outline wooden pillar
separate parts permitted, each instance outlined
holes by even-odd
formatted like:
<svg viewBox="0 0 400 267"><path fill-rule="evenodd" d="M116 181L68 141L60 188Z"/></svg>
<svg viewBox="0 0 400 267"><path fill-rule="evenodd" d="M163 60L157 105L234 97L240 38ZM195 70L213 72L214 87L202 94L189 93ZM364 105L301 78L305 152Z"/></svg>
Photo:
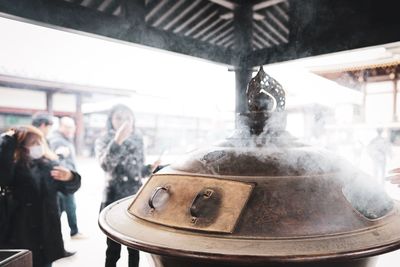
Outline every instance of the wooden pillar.
<svg viewBox="0 0 400 267"><path fill-rule="evenodd" d="M358 76L358 81L360 84L360 90L362 94L362 101L360 113L361 117L361 123L365 123L366 121L366 99L367 95L366 86L366 74L367 73L363 72Z"/></svg>
<svg viewBox="0 0 400 267"><path fill-rule="evenodd" d="M76 107L75 111L76 111L75 115L76 127L75 143L76 151L77 155L82 155L83 148L84 142L84 125L82 109L82 95L77 93L76 98Z"/></svg>
<svg viewBox="0 0 400 267"><path fill-rule="evenodd" d="M362 95L362 99L361 116L361 122L364 123L366 122L366 100L367 96L366 87L366 83L364 82L362 82L361 87Z"/></svg>
<svg viewBox="0 0 400 267"><path fill-rule="evenodd" d="M51 92L47 91L46 94L46 108L47 112L51 115L53 115L54 110L53 107L53 100L54 92Z"/></svg>
<svg viewBox="0 0 400 267"><path fill-rule="evenodd" d="M251 69L247 68L236 67L235 72L235 112L238 113L242 113L248 111L247 102L246 92L247 86L252 76L252 72Z"/></svg>
<svg viewBox="0 0 400 267"><path fill-rule="evenodd" d="M246 94L247 85L251 78L252 74L252 67L249 61L249 56L252 51L252 27L253 23L252 20L253 14L252 5L244 1L239 11L238 7L234 12L235 43L236 58L234 59L235 79L235 88L236 92L235 109L236 113L240 113L248 111L247 103Z"/></svg>
<svg viewBox="0 0 400 267"><path fill-rule="evenodd" d="M122 3L125 9L125 15L124 13L125 18L129 21L130 25L131 28L135 28L141 30L145 27L146 27L145 18L146 14L147 14L145 5L145 1L127 0L122 1ZM141 33L139 30L139 34L144 34L146 33Z"/></svg>
<svg viewBox="0 0 400 267"><path fill-rule="evenodd" d="M391 76L392 79L393 77L393 107L392 120L393 122L397 122L398 121L397 112L397 98L398 80L397 73L392 73Z"/></svg>

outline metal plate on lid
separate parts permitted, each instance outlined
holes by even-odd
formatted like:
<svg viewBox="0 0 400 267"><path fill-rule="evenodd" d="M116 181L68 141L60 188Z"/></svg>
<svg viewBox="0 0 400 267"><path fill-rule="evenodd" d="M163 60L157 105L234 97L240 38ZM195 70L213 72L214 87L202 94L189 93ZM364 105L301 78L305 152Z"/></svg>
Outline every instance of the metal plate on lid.
<svg viewBox="0 0 400 267"><path fill-rule="evenodd" d="M177 228L189 229L212 232L228 233L232 233L243 209L247 202L255 184L201 176L175 175L154 175L149 180L136 197L128 208L128 212L135 216L148 221L159 224Z"/></svg>

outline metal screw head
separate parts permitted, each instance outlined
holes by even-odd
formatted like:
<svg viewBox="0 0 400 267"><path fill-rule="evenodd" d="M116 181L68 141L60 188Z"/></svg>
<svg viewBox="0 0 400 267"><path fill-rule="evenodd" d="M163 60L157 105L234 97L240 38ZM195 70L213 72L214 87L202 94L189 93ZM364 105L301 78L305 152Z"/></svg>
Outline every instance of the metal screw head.
<svg viewBox="0 0 400 267"><path fill-rule="evenodd" d="M213 194L213 190L209 189L207 189L206 191L205 189L204 196L206 198L212 197L210 196Z"/></svg>

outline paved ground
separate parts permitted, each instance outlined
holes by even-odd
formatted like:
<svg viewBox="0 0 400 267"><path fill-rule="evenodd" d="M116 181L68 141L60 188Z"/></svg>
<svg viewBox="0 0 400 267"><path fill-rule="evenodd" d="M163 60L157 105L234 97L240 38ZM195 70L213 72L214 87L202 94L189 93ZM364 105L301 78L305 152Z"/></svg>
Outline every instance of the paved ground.
<svg viewBox="0 0 400 267"><path fill-rule="evenodd" d="M78 163L78 167L82 177L82 184L81 188L76 194L78 225L80 231L85 234L89 238L80 240L70 240L69 235L69 230L65 213L62 215L62 223L64 240L67 250L72 251L78 251L75 255L71 257L59 260L53 264L54 267L79 266L91 267L94 266L104 266L106 239L104 235L99 228L97 222L103 187L104 178L102 170L97 166L97 162L93 159L81 158ZM127 251L123 247L121 258L118 263L118 266L127 266ZM145 267L150 266L147 262L146 255L141 253L141 258L140 267Z"/></svg>
<svg viewBox="0 0 400 267"><path fill-rule="evenodd" d="M76 194L77 203L78 225L80 229L89 238L81 240L69 240L68 228L65 213L62 218L63 232L66 248L71 251L77 251L77 254L69 258L63 259L55 262L54 267L81 266L104 266L105 237L99 228L97 222L99 207L102 193L103 183L103 174L101 170L94 159L80 158L78 166L83 178L81 188ZM377 267L397 267L400 261L400 250L395 252L386 254L377 258ZM400 189L387 184L386 186L391 196L400 200ZM127 254L126 249L123 249L121 258L119 262L118 266L127 266ZM141 259L140 266L143 267L151 266L147 260L148 255L141 253Z"/></svg>

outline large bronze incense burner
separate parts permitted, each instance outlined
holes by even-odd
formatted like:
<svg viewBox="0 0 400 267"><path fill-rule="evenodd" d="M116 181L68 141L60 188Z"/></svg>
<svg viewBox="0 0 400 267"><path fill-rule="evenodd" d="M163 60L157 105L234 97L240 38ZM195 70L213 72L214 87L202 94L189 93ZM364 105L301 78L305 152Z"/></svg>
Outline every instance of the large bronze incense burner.
<svg viewBox="0 0 400 267"><path fill-rule="evenodd" d="M373 256L400 248L400 220L399 205L388 197L379 184L338 157L324 150L301 144L285 131L285 93L279 84L261 69L250 82L247 91L249 112L239 115L240 126L233 135L218 145L194 152L175 164L153 175L136 195L112 204L101 213L99 221L100 227L109 237L122 244L151 253L156 266L343 266L374 266Z"/></svg>

